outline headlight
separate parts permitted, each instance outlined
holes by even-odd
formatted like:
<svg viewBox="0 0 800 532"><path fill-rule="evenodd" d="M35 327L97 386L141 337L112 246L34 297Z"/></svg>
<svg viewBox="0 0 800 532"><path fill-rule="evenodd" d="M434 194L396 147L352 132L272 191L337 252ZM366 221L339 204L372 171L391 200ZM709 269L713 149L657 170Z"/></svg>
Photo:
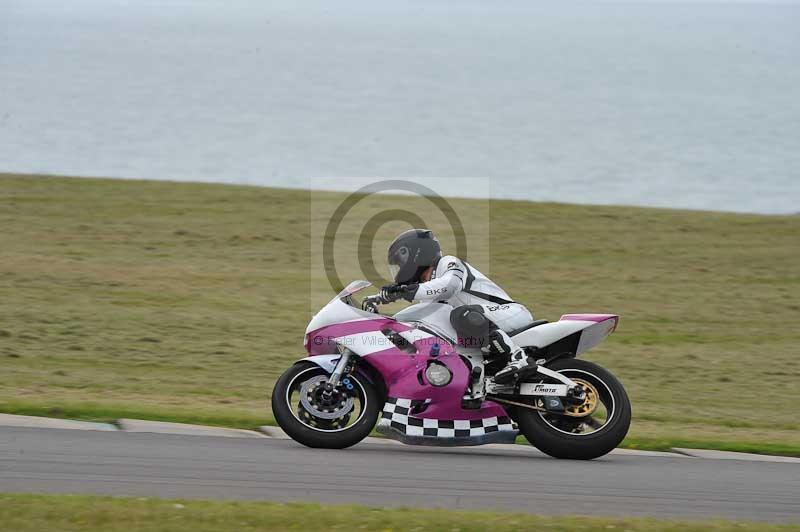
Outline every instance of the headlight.
<svg viewBox="0 0 800 532"><path fill-rule="evenodd" d="M439 387L449 384L452 378L452 374L448 368L442 364L433 362L428 365L428 366L425 372L426 378L431 385Z"/></svg>

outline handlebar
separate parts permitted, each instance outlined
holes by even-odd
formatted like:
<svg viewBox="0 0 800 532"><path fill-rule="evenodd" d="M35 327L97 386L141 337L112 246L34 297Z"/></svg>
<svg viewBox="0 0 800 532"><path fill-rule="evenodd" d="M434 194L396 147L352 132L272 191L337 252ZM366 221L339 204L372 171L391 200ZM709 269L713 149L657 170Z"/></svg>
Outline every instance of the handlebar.
<svg viewBox="0 0 800 532"><path fill-rule="evenodd" d="M377 295L368 296L362 299L361 309L369 312L378 313L378 306L383 303L383 301L378 293Z"/></svg>

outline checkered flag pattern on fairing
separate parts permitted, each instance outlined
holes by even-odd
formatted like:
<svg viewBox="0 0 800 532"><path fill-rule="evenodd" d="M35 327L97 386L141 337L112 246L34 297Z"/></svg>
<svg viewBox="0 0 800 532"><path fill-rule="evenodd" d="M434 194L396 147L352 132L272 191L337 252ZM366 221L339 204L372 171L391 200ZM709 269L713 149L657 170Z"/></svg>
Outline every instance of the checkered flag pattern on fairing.
<svg viewBox="0 0 800 532"><path fill-rule="evenodd" d="M409 436L426 436L446 438L480 436L499 431L512 431L516 430L510 418L504 416L470 420L442 420L413 417L409 415L411 408L411 399L388 398L384 406L379 425L384 426L390 426Z"/></svg>

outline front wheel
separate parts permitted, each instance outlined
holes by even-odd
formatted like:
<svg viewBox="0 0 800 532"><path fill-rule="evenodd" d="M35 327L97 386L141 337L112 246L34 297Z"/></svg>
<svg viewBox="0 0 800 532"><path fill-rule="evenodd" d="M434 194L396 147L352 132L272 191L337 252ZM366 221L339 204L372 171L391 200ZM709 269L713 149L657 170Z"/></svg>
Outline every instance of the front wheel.
<svg viewBox="0 0 800 532"><path fill-rule="evenodd" d="M310 362L299 362L290 367L276 382L272 395L272 410L278 424L292 439L308 447L342 449L356 444L366 437L374 428L382 405L376 387L361 374L355 372L344 377L338 386L330 393L326 393L325 387L329 374L320 367Z"/></svg>
<svg viewBox="0 0 800 532"><path fill-rule="evenodd" d="M514 408L514 417L521 431L530 443L545 453L557 458L574 459L591 459L603 456L618 446L627 434L631 419L631 404L622 384L607 370L590 362L573 358L557 360L547 367L570 378L586 391L586 398L581 405L568 405L564 414L544 412L518 407Z"/></svg>

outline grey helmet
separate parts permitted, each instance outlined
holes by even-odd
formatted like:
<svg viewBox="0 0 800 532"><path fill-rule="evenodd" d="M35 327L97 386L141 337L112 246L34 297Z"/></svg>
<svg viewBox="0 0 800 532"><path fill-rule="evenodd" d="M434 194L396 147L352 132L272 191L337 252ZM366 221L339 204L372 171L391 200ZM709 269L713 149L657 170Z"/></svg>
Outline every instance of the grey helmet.
<svg viewBox="0 0 800 532"><path fill-rule="evenodd" d="M423 271L432 266L441 256L441 248L438 240L430 230L424 229L412 229L402 233L396 237L389 247L388 252L388 262L391 275L397 284L408 284L420 282L420 277Z"/></svg>

